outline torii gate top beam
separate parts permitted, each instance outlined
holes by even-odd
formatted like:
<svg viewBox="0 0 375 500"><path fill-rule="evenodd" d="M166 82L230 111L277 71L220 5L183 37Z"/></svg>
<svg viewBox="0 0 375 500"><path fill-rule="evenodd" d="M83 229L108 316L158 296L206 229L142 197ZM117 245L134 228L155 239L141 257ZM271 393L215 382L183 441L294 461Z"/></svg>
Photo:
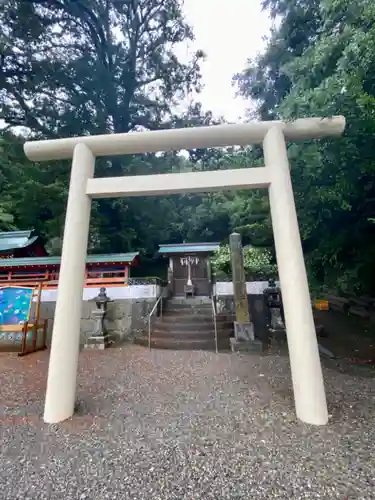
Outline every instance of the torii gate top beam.
<svg viewBox="0 0 375 500"><path fill-rule="evenodd" d="M74 149L77 144L82 143L88 147L96 157L105 156L112 156L172 150L205 148L210 147L244 146L250 144L261 144L270 129L276 126L282 127L286 141L306 140L340 136L345 128L345 119L342 115L328 118L304 118L289 122L276 121L256 122L240 124L229 124L192 128L169 129L164 130L117 134L86 136L51 140L31 141L25 142L24 151L29 160L40 161L72 159Z"/></svg>

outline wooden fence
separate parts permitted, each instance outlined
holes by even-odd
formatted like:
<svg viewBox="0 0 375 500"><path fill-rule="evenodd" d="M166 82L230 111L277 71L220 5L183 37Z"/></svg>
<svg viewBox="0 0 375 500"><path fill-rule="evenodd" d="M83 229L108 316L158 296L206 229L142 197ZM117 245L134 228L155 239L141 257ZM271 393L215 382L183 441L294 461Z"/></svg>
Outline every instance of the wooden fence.
<svg viewBox="0 0 375 500"><path fill-rule="evenodd" d="M0 272L0 287L12 286L33 287L43 282L43 289L56 289L58 286L59 273L55 272L35 273L28 273ZM87 271L85 278L85 288L111 287L119 287L128 286L129 280L124 269L124 271Z"/></svg>

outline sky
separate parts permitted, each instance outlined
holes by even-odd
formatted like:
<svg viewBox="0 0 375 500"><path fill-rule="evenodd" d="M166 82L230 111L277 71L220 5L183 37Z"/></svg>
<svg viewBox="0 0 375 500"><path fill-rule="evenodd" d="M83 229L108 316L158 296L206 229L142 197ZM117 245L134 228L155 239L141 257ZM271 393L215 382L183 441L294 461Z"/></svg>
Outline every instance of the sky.
<svg viewBox="0 0 375 500"><path fill-rule="evenodd" d="M199 98L206 110L211 110L215 116L223 115L228 121L235 122L242 121L249 103L235 96L235 89L232 85L232 78L235 73L240 72L246 65L247 60L254 57L263 50L265 43L262 38L270 33L271 23L266 12L261 11L260 0L184 0L185 5L184 9L187 20L192 26L197 40L189 47L181 47L181 57L187 56L187 51L201 49L206 53L207 58L202 67L203 81L205 87Z"/></svg>

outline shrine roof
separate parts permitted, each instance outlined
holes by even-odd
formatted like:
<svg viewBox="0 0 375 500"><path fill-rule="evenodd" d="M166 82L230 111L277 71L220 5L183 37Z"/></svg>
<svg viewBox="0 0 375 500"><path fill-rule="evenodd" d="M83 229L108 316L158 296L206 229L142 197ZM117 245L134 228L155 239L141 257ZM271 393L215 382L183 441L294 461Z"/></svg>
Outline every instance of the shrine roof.
<svg viewBox="0 0 375 500"><path fill-rule="evenodd" d="M185 243L181 244L165 244L159 245L159 254L170 255L195 253L212 253L219 249L221 243Z"/></svg>
<svg viewBox="0 0 375 500"><path fill-rule="evenodd" d="M24 248L28 247L38 239L38 235L33 235L33 230L27 230L25 231L14 231L0 232L0 252L5 251Z"/></svg>
<svg viewBox="0 0 375 500"><path fill-rule="evenodd" d="M0 259L0 268L34 267L55 266L59 266L61 262L61 257L27 257L25 258L18 258ZM132 264L139 255L139 252L135 252L131 253L109 254L87 255L86 264L104 264L123 263Z"/></svg>

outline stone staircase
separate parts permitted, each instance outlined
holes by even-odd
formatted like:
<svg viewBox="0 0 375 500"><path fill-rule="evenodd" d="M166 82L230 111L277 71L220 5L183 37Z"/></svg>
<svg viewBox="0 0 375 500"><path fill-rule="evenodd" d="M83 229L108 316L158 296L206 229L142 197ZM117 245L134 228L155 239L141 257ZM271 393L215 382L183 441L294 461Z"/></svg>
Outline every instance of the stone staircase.
<svg viewBox="0 0 375 500"><path fill-rule="evenodd" d="M153 319L151 334L151 347L160 349L203 350L215 350L215 334L211 300L207 298L195 298L191 299L179 298L164 299L163 308L163 315ZM233 331L233 320L228 316L224 314L219 314L216 319L217 325L218 350L230 350L230 337ZM145 333L143 336L135 340L136 344L148 346L148 333Z"/></svg>

